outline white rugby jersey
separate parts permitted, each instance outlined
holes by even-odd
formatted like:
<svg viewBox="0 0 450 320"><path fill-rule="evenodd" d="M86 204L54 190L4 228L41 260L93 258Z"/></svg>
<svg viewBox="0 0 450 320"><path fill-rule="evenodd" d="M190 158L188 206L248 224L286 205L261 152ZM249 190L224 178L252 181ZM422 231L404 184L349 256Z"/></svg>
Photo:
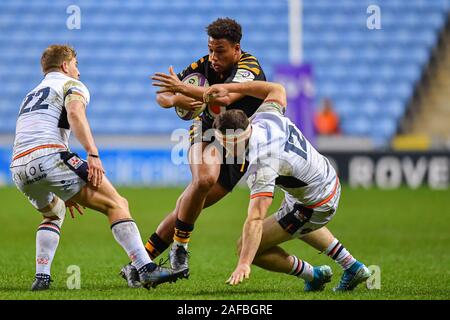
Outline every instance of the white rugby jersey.
<svg viewBox="0 0 450 320"><path fill-rule="evenodd" d="M316 207L324 203L336 190L338 183L337 174L327 158L320 154L306 139L298 128L286 117L281 114L277 105L271 102L263 104L251 118L252 134L250 138L247 159L249 163L247 182L251 192L251 199L260 196L272 196L276 185L308 207Z"/></svg>
<svg viewBox="0 0 450 320"><path fill-rule="evenodd" d="M90 95L88 90L84 84L78 80L67 76L59 72L50 72L45 77L42 82L29 93L24 99L20 109L16 126L16 130L13 153L13 158L25 152L37 147L44 145L61 145L68 149L68 142L70 134L70 127L67 118L67 114L64 104L64 100L67 95L75 92L82 95L85 99L87 105L90 100ZM55 151L51 149L44 149L39 152L50 153Z"/></svg>

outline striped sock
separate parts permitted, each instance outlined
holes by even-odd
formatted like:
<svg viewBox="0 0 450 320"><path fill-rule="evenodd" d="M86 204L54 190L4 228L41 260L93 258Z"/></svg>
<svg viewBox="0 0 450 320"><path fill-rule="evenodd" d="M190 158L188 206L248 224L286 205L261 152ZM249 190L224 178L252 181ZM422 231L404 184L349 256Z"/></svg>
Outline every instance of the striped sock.
<svg viewBox="0 0 450 320"><path fill-rule="evenodd" d="M290 258L293 262L292 269L289 273L290 274L303 279L308 282L313 280L314 276L313 266L306 262L306 261L298 259L297 257L292 255Z"/></svg>
<svg viewBox="0 0 450 320"><path fill-rule="evenodd" d="M345 270L346 270L352 266L356 261L356 260L339 241L335 238L325 251L325 255L326 254L333 259L337 263Z"/></svg>
<svg viewBox="0 0 450 320"><path fill-rule="evenodd" d="M56 251L59 243L60 235L60 228L62 224L63 220L56 220L44 219L42 223L39 226L36 235L36 274L41 274L50 275L51 265Z"/></svg>
<svg viewBox="0 0 450 320"><path fill-rule="evenodd" d="M151 258L152 260L156 258L157 257L168 248L170 244L165 243L158 235L155 231L150 237L145 245L145 248L148 254Z"/></svg>
<svg viewBox="0 0 450 320"><path fill-rule="evenodd" d="M173 236L174 242L173 246L180 245L184 246L186 250L187 249L189 241L190 241L190 237L194 228L194 224L189 224L177 219L175 227L174 238Z"/></svg>

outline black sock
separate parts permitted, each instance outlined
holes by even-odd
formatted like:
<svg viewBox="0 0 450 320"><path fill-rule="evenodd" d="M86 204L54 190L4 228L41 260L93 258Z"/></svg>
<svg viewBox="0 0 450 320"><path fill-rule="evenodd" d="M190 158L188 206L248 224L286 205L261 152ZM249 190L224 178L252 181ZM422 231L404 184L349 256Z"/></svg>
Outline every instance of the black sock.
<svg viewBox="0 0 450 320"><path fill-rule="evenodd" d="M177 219L176 222L175 226L175 230L173 239L179 243L186 244L189 242L191 234L194 228L194 224L189 224Z"/></svg>
<svg viewBox="0 0 450 320"><path fill-rule="evenodd" d="M146 250L152 260L159 256L162 253L171 245L169 244L168 244L161 239L155 231L150 237L145 245Z"/></svg>

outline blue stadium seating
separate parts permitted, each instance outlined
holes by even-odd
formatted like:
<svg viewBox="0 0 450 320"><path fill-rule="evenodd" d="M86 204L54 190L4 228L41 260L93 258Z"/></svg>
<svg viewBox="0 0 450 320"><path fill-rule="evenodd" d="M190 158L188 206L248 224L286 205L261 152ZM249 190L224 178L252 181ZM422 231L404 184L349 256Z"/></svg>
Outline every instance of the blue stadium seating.
<svg viewBox="0 0 450 320"><path fill-rule="evenodd" d="M275 1L271 0L151 0L107 1L71 0L51 1L1 0L0 8L0 134L13 132L17 111L25 93L41 79L39 61L42 50L51 43L72 43L79 53L79 63L82 79L90 89L92 98L88 113L95 132L107 134L144 134L167 133L178 127L188 127L189 123L178 119L172 110L160 109L155 102L155 90L151 86L148 76L156 71L164 71L171 64L179 71L193 61L207 53L205 26L219 16L231 16L243 25L243 48L255 54L259 59L269 79L273 78L273 66L288 60L288 4L286 0ZM407 103L436 43L438 32L445 22L450 0L303 0L304 61L313 65L318 103L324 97L332 98L342 121L342 129L345 134L371 136L378 145L385 145L395 132ZM367 7L374 4L381 8L381 30L370 30L366 27ZM81 30L66 29L67 9L73 3L81 8Z"/></svg>

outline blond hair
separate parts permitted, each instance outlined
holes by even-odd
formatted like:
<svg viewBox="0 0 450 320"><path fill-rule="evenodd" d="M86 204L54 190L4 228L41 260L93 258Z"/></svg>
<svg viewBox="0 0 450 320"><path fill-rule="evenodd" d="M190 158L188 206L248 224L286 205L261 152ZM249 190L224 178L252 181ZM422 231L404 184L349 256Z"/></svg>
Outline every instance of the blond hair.
<svg viewBox="0 0 450 320"><path fill-rule="evenodd" d="M76 52L72 46L68 45L51 45L45 49L41 57L41 65L43 73L45 74L53 70L60 70L62 65L64 61L69 62L76 57Z"/></svg>

